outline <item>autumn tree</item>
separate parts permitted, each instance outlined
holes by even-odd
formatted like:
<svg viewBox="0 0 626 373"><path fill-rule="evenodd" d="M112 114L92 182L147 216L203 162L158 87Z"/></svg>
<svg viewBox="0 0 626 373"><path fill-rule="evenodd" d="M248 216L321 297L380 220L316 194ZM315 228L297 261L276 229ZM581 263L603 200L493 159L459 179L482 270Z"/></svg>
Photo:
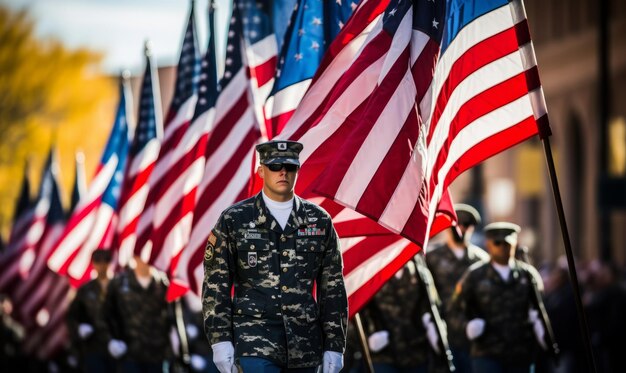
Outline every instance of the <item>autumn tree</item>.
<svg viewBox="0 0 626 373"><path fill-rule="evenodd" d="M116 98L116 80L100 73L101 54L87 49L70 50L57 40L49 38L37 38L34 23L26 11L13 11L0 4L0 220L5 226L1 227L5 233L12 219L13 204L16 199L26 157L31 160L31 174L34 185L38 185L42 165L46 154L53 142L59 150L64 190L68 191L73 176L74 152L79 149L85 152L87 160L87 174L90 175L98 159L112 122Z"/></svg>

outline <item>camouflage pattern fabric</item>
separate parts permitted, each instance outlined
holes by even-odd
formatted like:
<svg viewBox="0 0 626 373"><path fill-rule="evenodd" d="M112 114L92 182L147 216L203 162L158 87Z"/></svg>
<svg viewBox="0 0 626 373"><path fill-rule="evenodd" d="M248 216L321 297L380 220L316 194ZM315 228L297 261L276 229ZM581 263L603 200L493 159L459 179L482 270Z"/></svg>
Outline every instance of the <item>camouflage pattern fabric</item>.
<svg viewBox="0 0 626 373"><path fill-rule="evenodd" d="M293 368L314 367L321 363L323 351L344 352L347 320L347 299L342 272L343 266L336 233L329 215L321 208L296 196L293 209L284 231L270 213L260 193L254 197L241 202L225 210L209 236L204 259L203 308L205 333L212 344L229 340L234 343L236 357L253 356L269 359L284 367ZM317 285L317 303L313 296L314 281ZM234 284L234 299L231 300L231 289Z"/></svg>
<svg viewBox="0 0 626 373"><path fill-rule="evenodd" d="M442 304L442 315L446 322L448 327L448 336L450 345L456 348L469 349L469 342L466 337L462 315L457 314L451 309L452 299L456 285L468 268L476 262L488 262L490 259L488 253L477 246L473 245L469 245L464 256L459 260L448 246L444 244L433 249L425 255L427 265L431 272L438 292L441 298Z"/></svg>
<svg viewBox="0 0 626 373"><path fill-rule="evenodd" d="M403 267L400 278L395 275L383 285L383 286L360 312L367 336L379 331L385 330L389 332L390 344L378 352L371 352L372 362L391 364L398 368L413 368L426 363L428 358L428 346L421 318L424 313L429 311L429 306L424 287L420 281L414 261L410 261Z"/></svg>
<svg viewBox="0 0 626 373"><path fill-rule="evenodd" d="M303 148L302 144L297 142L285 140L273 140L257 145L256 149L259 153L259 160L261 164L282 163L289 163L299 165L299 154Z"/></svg>
<svg viewBox="0 0 626 373"><path fill-rule="evenodd" d="M127 345L128 351L122 358L137 362L156 363L161 362L172 356L169 338L170 329L174 324L171 309L166 300L166 293L168 285L166 275L160 272L153 271L152 280L146 290L140 285L133 270L127 270L117 275L109 284L105 304L105 316L109 324L110 331L113 338L123 340Z"/></svg>
<svg viewBox="0 0 626 373"><path fill-rule="evenodd" d="M89 353L108 354L107 345L111 338L104 312L104 307L107 289L102 287L97 278L86 283L77 290L76 294L69 307L67 315L68 329L73 346L83 354ZM78 335L78 324L85 323L91 325L94 329L94 333L85 340L81 339Z"/></svg>
<svg viewBox="0 0 626 373"><path fill-rule="evenodd" d="M490 357L506 364L528 364L532 363L537 346L533 334L532 325L529 321L528 311L531 307L537 309L530 276L536 279L541 291L543 290L542 281L538 273L533 267L517 260L513 260L513 265L508 280L504 281L490 263L477 263L471 267L458 284L453 297L453 307L457 308L468 321L475 318L485 319L485 329L483 334L471 342L470 353L472 357Z"/></svg>

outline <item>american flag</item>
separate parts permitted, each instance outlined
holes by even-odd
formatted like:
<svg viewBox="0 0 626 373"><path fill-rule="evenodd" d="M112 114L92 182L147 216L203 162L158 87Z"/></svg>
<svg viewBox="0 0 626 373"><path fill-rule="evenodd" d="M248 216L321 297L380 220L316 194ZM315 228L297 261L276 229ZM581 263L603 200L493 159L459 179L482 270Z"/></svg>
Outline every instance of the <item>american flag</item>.
<svg viewBox="0 0 626 373"><path fill-rule="evenodd" d="M191 222L191 210L188 205L195 201L195 190L202 176L204 161L201 151L210 125L209 121L192 121L198 99L198 94L201 71L201 55L197 44L194 6L192 1L186 29L183 40L177 72L176 87L173 100L168 111L164 128L165 132L158 157L148 182L149 188L144 210L140 216L136 231L137 237L134 253L140 256L149 263L163 270L168 270L171 260L183 247L189 235Z"/></svg>
<svg viewBox="0 0 626 373"><path fill-rule="evenodd" d="M19 246L19 241L25 237L24 232L28 226L27 222L32 218L33 209L32 208L32 201L30 195L29 161L26 161L24 169L24 173L21 185L20 192L14 211L13 218L13 222L6 250L3 254L7 254L13 251L15 247Z"/></svg>
<svg viewBox="0 0 626 373"><path fill-rule="evenodd" d="M251 85L252 99L255 115L259 123L265 123L268 114L264 112L264 105L273 87L278 53L276 36L272 28L273 23L270 14L270 2L258 0L236 0L239 15L242 25L244 45L244 62L247 67ZM265 126L261 126L262 135L267 138Z"/></svg>
<svg viewBox="0 0 626 373"><path fill-rule="evenodd" d="M296 2L286 34L283 47L281 51L272 92L264 105L267 118L267 135L270 139L280 133L302 99L315 73L327 47L350 16L354 7L350 2L323 2L316 0L300 0Z"/></svg>
<svg viewBox="0 0 626 373"><path fill-rule="evenodd" d="M87 193L80 201L71 216L60 239L53 249L48 262L49 268L58 273L68 276L74 286L78 286L90 278L91 272L91 253L98 248L110 248L113 233L117 218L115 213L119 198L121 185L129 146L128 118L131 112L130 91L126 83L121 83L120 88L120 99L113 127L95 175Z"/></svg>
<svg viewBox="0 0 626 373"><path fill-rule="evenodd" d="M61 202L58 165L54 151L51 151L46 165L42 187L38 202L43 201L49 206L45 219L45 225L43 234L38 244L35 258L28 274L14 287L12 295L17 317L27 329L24 345L25 352L36 356L42 359L48 359L63 348L66 340L67 332L64 320L68 301L68 294L70 287L68 279L53 272L46 265L51 250L63 231L66 217Z"/></svg>
<svg viewBox="0 0 626 373"><path fill-rule="evenodd" d="M245 44L242 25L244 17L240 14L240 3L236 2L233 7L233 14L231 18L226 49L225 70L218 88L220 92L216 105L216 115L214 129L206 148L206 163L204 176L199 187L191 237L179 260L177 273L181 282L187 283L194 292L199 293L202 274L202 261L206 242L211 228L216 222L222 211L233 203L246 197L251 173L254 148L260 137L259 123L256 118L253 103L250 98L251 84L256 84L248 79L248 72L252 67L246 65L243 57ZM260 40L265 40L265 36L261 34L265 28L259 28L255 36ZM260 24L248 18L247 25Z"/></svg>
<svg viewBox="0 0 626 373"><path fill-rule="evenodd" d="M67 218L69 218L74 209L79 203L81 198L86 194L87 188L86 175L84 166L85 158L84 153L78 151L75 155L75 177L73 186L72 191L70 203L70 207L67 211L68 215Z"/></svg>
<svg viewBox="0 0 626 373"><path fill-rule="evenodd" d="M376 59L382 62L376 73L376 82L370 91L365 109L355 117L353 113L347 118L356 123L346 134L335 159L315 183L314 190L374 219L380 224L422 245L427 242L435 214L451 182L462 172L485 159L538 133L538 123L545 120L546 112L522 1L455 1L446 3L419 0L411 2L391 1L383 13L375 29L375 34L352 66L367 62L369 56L365 51L372 45L385 52ZM373 59L364 69L376 66Z"/></svg>
<svg viewBox="0 0 626 373"><path fill-rule="evenodd" d="M134 136L131 144L121 192L118 210L119 219L116 229L113 247L118 248L118 263L124 267L132 256L136 239L136 229L139 218L144 208L148 192L148 180L152 172L159 153L161 139L163 135L160 93L157 68L152 55L150 43L146 43L145 51L146 63L140 94L138 121Z"/></svg>

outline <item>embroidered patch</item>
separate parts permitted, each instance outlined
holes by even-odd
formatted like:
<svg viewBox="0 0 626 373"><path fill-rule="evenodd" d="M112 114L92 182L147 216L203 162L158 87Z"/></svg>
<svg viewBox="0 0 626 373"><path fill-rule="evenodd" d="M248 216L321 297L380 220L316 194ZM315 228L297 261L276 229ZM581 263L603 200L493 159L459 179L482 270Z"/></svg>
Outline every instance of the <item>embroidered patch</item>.
<svg viewBox="0 0 626 373"><path fill-rule="evenodd" d="M325 236L325 228L323 229L317 228L314 226L310 226L302 229L298 229L298 231L297 235L300 236Z"/></svg>
<svg viewBox="0 0 626 373"><path fill-rule="evenodd" d="M205 251L204 259L206 262L210 262L213 260L214 256L214 247L213 245L209 243Z"/></svg>
<svg viewBox="0 0 626 373"><path fill-rule="evenodd" d="M248 255L248 264L250 268L256 267L257 263L257 253L255 252L249 252Z"/></svg>
<svg viewBox="0 0 626 373"><path fill-rule="evenodd" d="M212 245L213 246L215 246L217 238L216 237L213 233L214 232L211 232L208 238L208 243Z"/></svg>
<svg viewBox="0 0 626 373"><path fill-rule="evenodd" d="M248 232L244 234L244 238L247 239L261 239L262 237L261 233L254 233Z"/></svg>
<svg viewBox="0 0 626 373"><path fill-rule="evenodd" d="M278 143L277 146L278 150L287 150L287 144L282 142Z"/></svg>

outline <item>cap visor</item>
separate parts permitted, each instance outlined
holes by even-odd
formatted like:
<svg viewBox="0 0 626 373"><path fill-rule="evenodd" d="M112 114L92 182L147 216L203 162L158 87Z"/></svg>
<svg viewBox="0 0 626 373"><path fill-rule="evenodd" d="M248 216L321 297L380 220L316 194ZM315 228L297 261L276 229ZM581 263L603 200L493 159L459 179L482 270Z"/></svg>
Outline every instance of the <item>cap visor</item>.
<svg viewBox="0 0 626 373"><path fill-rule="evenodd" d="M268 159L263 162L262 163L266 165L273 164L292 164L300 166L300 163L298 159L292 158L279 157L277 158L272 158Z"/></svg>

